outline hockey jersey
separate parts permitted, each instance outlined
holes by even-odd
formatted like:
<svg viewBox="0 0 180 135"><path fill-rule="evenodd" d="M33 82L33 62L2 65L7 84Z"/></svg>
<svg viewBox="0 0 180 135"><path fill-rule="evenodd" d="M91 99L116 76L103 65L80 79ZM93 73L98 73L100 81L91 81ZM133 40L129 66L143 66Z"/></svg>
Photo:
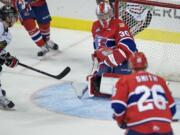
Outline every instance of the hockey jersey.
<svg viewBox="0 0 180 135"><path fill-rule="evenodd" d="M12 36L9 30L7 28L5 31L3 23L0 21L0 55L4 55L2 54L6 53L5 49L7 45L11 42L12 38ZM6 42L6 44L5 44L1 42Z"/></svg>
<svg viewBox="0 0 180 135"><path fill-rule="evenodd" d="M119 124L123 123L127 123L127 127L131 128L142 133L152 133L157 131L155 130L159 130L156 132L167 132L171 130L170 123L176 111L176 106L173 98L170 91L169 90L164 79L158 76L143 71L139 71L139 72L124 76L121 78L119 80L116 84L114 95L112 96L112 100L111 105L114 111L115 119L118 123Z"/></svg>
<svg viewBox="0 0 180 135"><path fill-rule="evenodd" d="M46 0L30 0L31 7L32 6L38 6L36 7L41 6L46 3Z"/></svg>
<svg viewBox="0 0 180 135"><path fill-rule="evenodd" d="M44 4L45 2L46 4L46 0L12 0L14 6L16 7L16 3L20 4L20 3L24 5L30 4L32 6L40 6Z"/></svg>
<svg viewBox="0 0 180 135"><path fill-rule="evenodd" d="M101 27L99 20L95 21L93 24L92 29L92 33L94 40L94 48L95 50L99 48L100 46L104 46L114 48L118 46L120 48L126 53L127 57L132 54L132 53L137 51L136 45L132 35L131 34L128 27L122 20L118 19L112 18L109 24L109 27L105 29Z"/></svg>

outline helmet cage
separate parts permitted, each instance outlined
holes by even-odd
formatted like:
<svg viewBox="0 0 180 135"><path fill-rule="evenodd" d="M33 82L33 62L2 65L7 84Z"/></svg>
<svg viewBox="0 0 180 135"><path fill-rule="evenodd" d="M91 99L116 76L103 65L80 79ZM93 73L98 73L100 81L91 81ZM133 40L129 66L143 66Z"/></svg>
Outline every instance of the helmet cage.
<svg viewBox="0 0 180 135"><path fill-rule="evenodd" d="M96 10L96 14L98 19L103 27L108 27L109 25L109 23L111 19L113 16L113 11L110 5L106 2L102 2L97 6Z"/></svg>

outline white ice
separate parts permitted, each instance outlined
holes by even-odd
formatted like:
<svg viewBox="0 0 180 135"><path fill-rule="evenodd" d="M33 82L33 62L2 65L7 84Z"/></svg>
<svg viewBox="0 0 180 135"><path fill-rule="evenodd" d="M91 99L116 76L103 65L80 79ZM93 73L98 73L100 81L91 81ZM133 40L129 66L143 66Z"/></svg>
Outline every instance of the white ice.
<svg viewBox="0 0 180 135"><path fill-rule="evenodd" d="M6 49L11 52L11 54L16 56L21 62L34 67L53 74L58 74L65 66L70 66L72 70L64 79L60 80L56 80L19 66L13 69L3 66L3 72L1 76L1 80L2 86L6 91L9 98L14 101L16 105L14 110L10 111L0 110L0 135L121 135L125 132L119 128L114 121L98 120L81 118L70 116L63 114L54 113L39 107L31 101L31 97L33 93L54 84L62 83L66 81L85 82L86 76L90 71L91 63L92 44L92 40L91 33L87 32L75 31L71 30L59 29L52 29L52 39L59 44L61 52L50 56L42 60L39 60L36 55L37 55L38 47L37 48L21 25L18 25L11 29L13 37L13 41ZM172 123L175 134L178 134L180 130L178 128L180 124L178 123Z"/></svg>

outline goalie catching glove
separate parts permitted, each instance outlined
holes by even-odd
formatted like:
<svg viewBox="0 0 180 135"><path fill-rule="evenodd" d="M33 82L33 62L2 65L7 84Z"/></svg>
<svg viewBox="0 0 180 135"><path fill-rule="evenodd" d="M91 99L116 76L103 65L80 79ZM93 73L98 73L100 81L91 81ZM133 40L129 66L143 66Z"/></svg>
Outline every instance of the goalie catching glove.
<svg viewBox="0 0 180 135"><path fill-rule="evenodd" d="M11 56L9 52L6 53L2 55L1 56L1 64L4 64L9 67L13 68L17 66L19 62L19 61L16 57L12 56Z"/></svg>
<svg viewBox="0 0 180 135"><path fill-rule="evenodd" d="M126 55L122 49L118 48L112 49L113 48L103 47L105 46L102 47L95 51L95 54L97 58L99 63L104 62L107 66L111 67L115 67L119 65L126 60L127 60L127 59Z"/></svg>

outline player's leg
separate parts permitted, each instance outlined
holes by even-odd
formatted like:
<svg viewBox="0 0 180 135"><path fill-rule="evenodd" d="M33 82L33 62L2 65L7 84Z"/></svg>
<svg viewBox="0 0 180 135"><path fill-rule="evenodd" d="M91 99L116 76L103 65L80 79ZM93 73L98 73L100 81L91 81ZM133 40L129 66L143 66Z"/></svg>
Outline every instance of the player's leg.
<svg viewBox="0 0 180 135"><path fill-rule="evenodd" d="M100 84L101 80L101 76L97 76L95 72L93 75L89 75L87 78L88 82L88 93L90 97L94 96L98 96L99 94Z"/></svg>
<svg viewBox="0 0 180 135"><path fill-rule="evenodd" d="M132 70L128 69L128 66L126 62L124 63L123 64L123 65L112 68L109 67L104 64L102 64L99 70L95 75L90 78L91 82L92 83L89 83L91 86L89 91L94 92L92 93L96 96L107 95L112 95L113 91L113 89L117 80L123 75L130 74Z"/></svg>
<svg viewBox="0 0 180 135"><path fill-rule="evenodd" d="M38 52L38 56L42 56L46 54L48 51L48 49L40 31L36 24L35 15L35 14L31 7L30 3L25 3L25 4L24 6L21 2L17 1L16 3L16 7L18 12L19 18L21 23L24 27L30 36L31 38L37 46L41 48L41 50L42 51Z"/></svg>
<svg viewBox="0 0 180 135"><path fill-rule="evenodd" d="M0 107L5 108L13 108L15 105L13 102L8 99L7 98L7 97L2 95L0 91Z"/></svg>
<svg viewBox="0 0 180 135"><path fill-rule="evenodd" d="M31 38L37 46L41 48L41 49L38 53L37 55L40 56L44 56L49 50L47 46L45 41L44 40L42 35L39 29L36 24L36 22L34 18L30 18L22 20L22 23L24 27L30 36Z"/></svg>
<svg viewBox="0 0 180 135"><path fill-rule="evenodd" d="M44 40L45 40L49 48L53 49L54 50L58 50L58 48L59 48L57 44L50 39L50 27L51 17L46 3L45 2L42 6L38 6L38 7L33 6L32 8L35 14L38 25Z"/></svg>
<svg viewBox="0 0 180 135"><path fill-rule="evenodd" d="M6 91L1 88L1 81L0 83L0 107L5 108L13 108L15 105L13 102L8 99L7 99L6 95ZM0 74L2 69L2 68L0 65Z"/></svg>
<svg viewBox="0 0 180 135"><path fill-rule="evenodd" d="M53 50L58 50L58 48L59 48L57 44L51 40L50 39L50 23L45 23L47 24L38 24L42 35L43 35L43 38L46 42L49 48Z"/></svg>
<svg viewBox="0 0 180 135"><path fill-rule="evenodd" d="M100 64L98 69L96 73L95 71L91 76L90 74L87 78L88 82L88 88L89 96L97 96L101 95L100 90L101 78L103 74L111 71L111 68L107 66L104 64Z"/></svg>
<svg viewBox="0 0 180 135"><path fill-rule="evenodd" d="M6 96L6 91L1 88L1 81L0 84L0 95L5 96Z"/></svg>

